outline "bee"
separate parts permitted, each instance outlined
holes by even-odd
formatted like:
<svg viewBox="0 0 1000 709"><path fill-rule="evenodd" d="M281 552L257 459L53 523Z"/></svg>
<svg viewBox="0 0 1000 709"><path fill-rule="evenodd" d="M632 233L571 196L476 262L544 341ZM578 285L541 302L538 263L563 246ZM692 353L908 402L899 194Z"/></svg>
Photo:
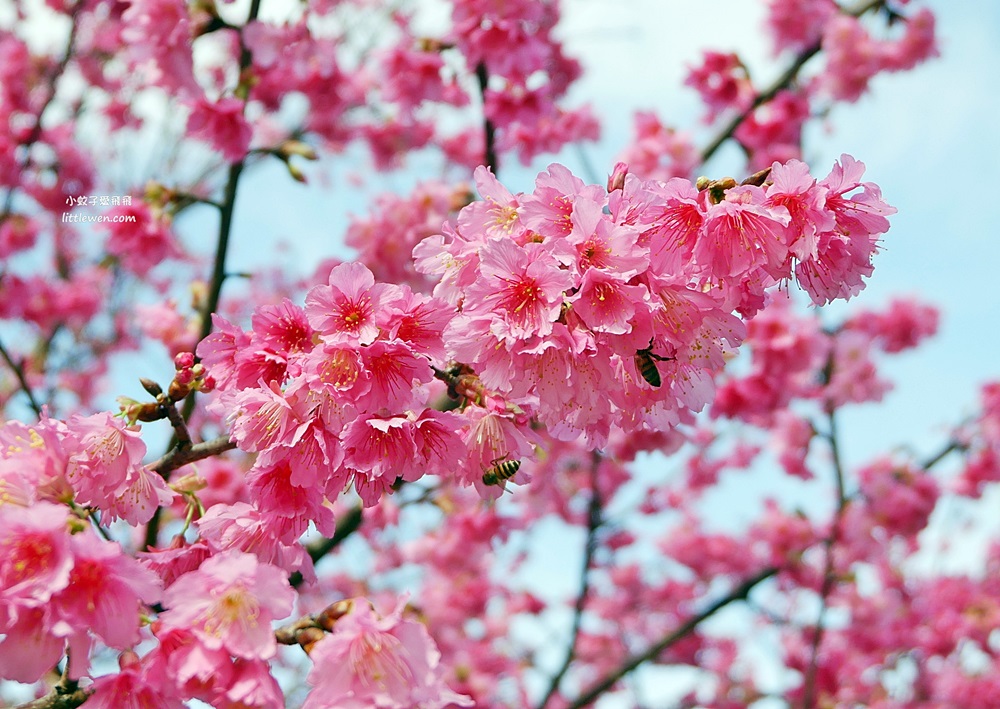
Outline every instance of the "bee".
<svg viewBox="0 0 1000 709"><path fill-rule="evenodd" d="M662 383L661 377L656 362L659 361L671 361L675 359L674 357L666 357L652 353L652 340L646 349L637 350L634 358L635 366L644 380L652 387L659 388Z"/></svg>
<svg viewBox="0 0 1000 709"><path fill-rule="evenodd" d="M511 460L497 459L491 462L491 467L484 473L482 480L485 485L498 485L511 478L516 474L521 465L521 461L517 460Z"/></svg>
<svg viewBox="0 0 1000 709"><path fill-rule="evenodd" d="M635 355L635 364L637 369L645 381L651 386L658 389L662 383L661 377L657 366L652 354L647 348L643 350L638 350Z"/></svg>

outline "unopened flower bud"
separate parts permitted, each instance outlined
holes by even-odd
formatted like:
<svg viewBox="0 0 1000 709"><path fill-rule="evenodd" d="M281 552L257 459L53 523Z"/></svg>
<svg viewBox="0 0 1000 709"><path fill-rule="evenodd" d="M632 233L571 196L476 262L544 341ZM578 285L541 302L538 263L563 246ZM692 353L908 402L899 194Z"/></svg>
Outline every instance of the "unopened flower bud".
<svg viewBox="0 0 1000 709"><path fill-rule="evenodd" d="M316 624L321 628L328 631L332 631L335 623L338 619L351 612L354 603L350 600L340 600L326 607L316 618Z"/></svg>
<svg viewBox="0 0 1000 709"><path fill-rule="evenodd" d="M186 384L181 384L176 379L170 383L168 390L168 397L173 402L177 402L183 400L190 392L190 386ZM191 370L183 370L188 372Z"/></svg>
<svg viewBox="0 0 1000 709"><path fill-rule="evenodd" d="M162 394L162 388L155 382L146 378L140 378L139 381L143 388L152 396L156 397Z"/></svg>
<svg viewBox="0 0 1000 709"><path fill-rule="evenodd" d="M132 650L124 650L119 656L118 662L120 669L124 670L130 667L136 666L140 663L140 659L137 653Z"/></svg>
<svg viewBox="0 0 1000 709"><path fill-rule="evenodd" d="M195 383L197 390L203 393L209 393L215 390L217 384L215 379L209 374L207 374Z"/></svg>
<svg viewBox="0 0 1000 709"><path fill-rule="evenodd" d="M626 163L622 162L617 162L608 178L607 185L607 190L609 193L617 190L622 190L625 184L625 180L628 173L628 167Z"/></svg>
<svg viewBox="0 0 1000 709"><path fill-rule="evenodd" d="M277 150L284 156L288 157L293 155L302 157L308 160L317 160L318 156L315 150L309 145L302 141L289 139L283 142Z"/></svg>
<svg viewBox="0 0 1000 709"><path fill-rule="evenodd" d="M195 375L191 369L182 369L177 372L173 380L182 386L188 386L195 380Z"/></svg>
<svg viewBox="0 0 1000 709"><path fill-rule="evenodd" d="M195 355L191 352L179 352L174 358L174 365L176 370L179 370L191 368L195 363Z"/></svg>
<svg viewBox="0 0 1000 709"><path fill-rule="evenodd" d="M184 475L170 483L170 487L180 494L188 493L194 493L207 487L208 483L206 479L198 474L192 472Z"/></svg>
<svg viewBox="0 0 1000 709"><path fill-rule="evenodd" d="M325 637L326 633L321 628L305 628L297 632L296 637L297 641L306 653L310 653L312 648L317 642Z"/></svg>

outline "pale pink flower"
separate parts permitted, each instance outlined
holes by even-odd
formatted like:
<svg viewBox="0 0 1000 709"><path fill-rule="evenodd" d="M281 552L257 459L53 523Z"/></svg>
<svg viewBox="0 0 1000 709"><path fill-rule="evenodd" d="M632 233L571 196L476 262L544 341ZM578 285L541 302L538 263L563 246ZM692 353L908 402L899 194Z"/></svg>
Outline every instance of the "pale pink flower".
<svg viewBox="0 0 1000 709"><path fill-rule="evenodd" d="M119 658L121 672L96 678L93 685L93 691L86 701L88 707L92 706L98 709L184 709L185 705L176 694L177 691L172 682L166 683L156 682L152 674L146 671L146 657L141 660L130 651L125 653Z"/></svg>
<svg viewBox="0 0 1000 709"><path fill-rule="evenodd" d="M270 622L286 617L290 613L296 594L289 585L284 571L272 565L260 563L255 556L236 551L225 551L207 560L196 570L179 577L164 593L163 605L169 609L159 616L163 627L189 630L210 650L224 649L239 658L267 660L274 656L277 649Z"/></svg>
<svg viewBox="0 0 1000 709"><path fill-rule="evenodd" d="M67 422L68 435L64 440L64 445L70 454L67 470L67 478L76 492L78 502L104 507L112 500L125 492L129 485L130 476L138 475L146 449L138 426L126 426L122 419L114 417L108 412L85 417L75 416Z"/></svg>
<svg viewBox="0 0 1000 709"><path fill-rule="evenodd" d="M400 603L390 615L380 618L364 598L350 600L350 611L338 619L332 632L317 643L310 654L314 664L307 680L313 687L302 709L334 709L372 707L383 709L440 709L472 706L474 702L467 696L455 693L444 684L443 669L439 664L440 654L422 624L402 618L404 603Z"/></svg>
<svg viewBox="0 0 1000 709"><path fill-rule="evenodd" d="M27 683L37 682L60 661L66 650L66 634L70 630L64 626L60 635L53 632L55 621L52 610L44 607L21 609L13 621L4 623L0 641L0 675L3 679ZM83 662L76 660L74 664L83 664L86 670L90 649L87 642L76 644L76 650L82 654ZM74 676L81 676L82 672Z"/></svg>

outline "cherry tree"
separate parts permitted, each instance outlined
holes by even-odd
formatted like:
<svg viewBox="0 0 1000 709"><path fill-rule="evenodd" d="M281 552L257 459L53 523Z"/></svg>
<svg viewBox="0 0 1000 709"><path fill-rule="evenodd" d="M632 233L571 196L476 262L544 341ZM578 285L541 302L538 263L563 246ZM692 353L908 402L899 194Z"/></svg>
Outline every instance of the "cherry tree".
<svg viewBox="0 0 1000 709"><path fill-rule="evenodd" d="M937 332L935 307L900 297L879 310L860 304L833 319L822 306L858 297L873 273L896 212L856 155L818 166L805 161L803 131L838 105L858 101L878 74L907 71L937 54L934 15L918 2L803 0L764 3L774 71L762 83L739 55L719 48L691 60L685 83L704 103L703 143L656 111L636 112L632 136L605 136L620 152L601 177L552 161L523 192L504 183L507 168L597 140L600 117L571 98L583 67L561 44L558 2L454 0L438 3L131 0L18 0L0 35L0 189L0 349L5 420L0 431L0 697L25 707L524 707L647 706L645 695L686 707L997 707L996 675L999 546L990 546L977 574L928 569L930 516L958 499L977 500L1000 475L1000 383L984 384L978 413L957 417L931 457L890 449L859 466L847 463L839 423L847 409L881 400L890 387L885 364ZM400 172L420 177L409 192L380 194L341 231L356 260L330 248L306 271L281 262L281 247L238 221L241 208L267 199L247 177L277 165L291 182L317 182L309 161L356 163L366 164L356 181ZM749 525L729 525L716 498L763 470L778 483ZM235 273L226 260L236 242L262 250L259 271ZM722 147L734 148L730 175L702 174ZM569 573L571 593L551 593L551 578ZM540 548L561 568L539 568Z"/></svg>

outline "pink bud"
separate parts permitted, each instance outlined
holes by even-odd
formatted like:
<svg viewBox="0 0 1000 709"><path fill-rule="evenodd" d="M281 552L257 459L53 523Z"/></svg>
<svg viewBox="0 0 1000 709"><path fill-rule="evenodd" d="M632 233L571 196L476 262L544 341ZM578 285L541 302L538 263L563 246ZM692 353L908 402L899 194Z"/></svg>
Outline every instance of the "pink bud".
<svg viewBox="0 0 1000 709"><path fill-rule="evenodd" d="M191 368L195 363L195 355L191 352L180 352L175 356L174 361L175 369L180 370Z"/></svg>
<svg viewBox="0 0 1000 709"><path fill-rule="evenodd" d="M625 180L628 173L628 165L623 162L617 162L614 167L612 172L608 179L607 185L607 189L609 193L616 190L620 190L624 188Z"/></svg>

